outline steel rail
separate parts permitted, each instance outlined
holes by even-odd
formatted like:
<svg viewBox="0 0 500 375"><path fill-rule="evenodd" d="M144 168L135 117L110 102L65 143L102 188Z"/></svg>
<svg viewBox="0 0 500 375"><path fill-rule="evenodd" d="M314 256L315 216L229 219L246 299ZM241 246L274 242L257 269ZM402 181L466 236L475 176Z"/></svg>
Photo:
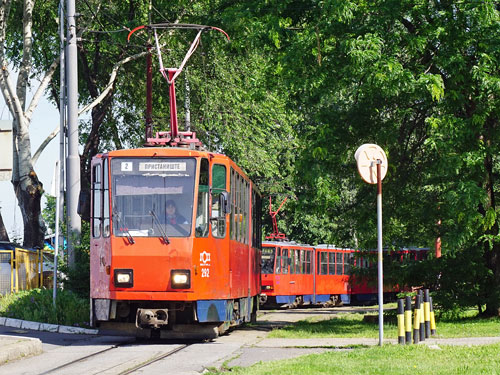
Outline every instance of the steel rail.
<svg viewBox="0 0 500 375"><path fill-rule="evenodd" d="M117 344L107 348L88 355L64 364L44 372L38 375L43 375L50 374L57 371L68 367L80 362L84 361L88 359L117 348L123 345L125 345L125 343L121 344Z"/></svg>
<svg viewBox="0 0 500 375"><path fill-rule="evenodd" d="M46 375L54 373L89 359L89 358L96 357L99 355L118 348L124 346L129 345L131 342L125 342L123 343L114 345L105 349L96 352L74 360L44 372L38 375ZM130 374L153 363L157 362L186 348L190 344L181 344L180 346L174 349L147 360L128 369L118 373L118 375L125 375Z"/></svg>
<svg viewBox="0 0 500 375"><path fill-rule="evenodd" d="M131 374L136 371L140 369L148 366L163 359L180 351L184 349L189 345L187 344L182 344L181 346L170 351L148 360L131 368L119 373L119 375L126 375Z"/></svg>

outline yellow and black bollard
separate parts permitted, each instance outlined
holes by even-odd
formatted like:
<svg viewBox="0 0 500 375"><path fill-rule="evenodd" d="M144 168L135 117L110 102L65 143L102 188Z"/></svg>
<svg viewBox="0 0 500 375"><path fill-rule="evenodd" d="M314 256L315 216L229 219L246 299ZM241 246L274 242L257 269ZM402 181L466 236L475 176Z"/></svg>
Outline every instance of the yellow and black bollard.
<svg viewBox="0 0 500 375"><path fill-rule="evenodd" d="M398 299L397 312L398 333L398 343L402 345L406 344L405 343L405 332L404 311L404 306L403 299Z"/></svg>
<svg viewBox="0 0 500 375"><path fill-rule="evenodd" d="M418 294L420 310L419 316L420 318L419 332L420 338L419 336L420 341L425 341L425 329L424 310L423 295L423 291L419 289L419 296Z"/></svg>
<svg viewBox="0 0 500 375"><path fill-rule="evenodd" d="M413 343L418 345L420 336L419 332L420 320L420 302L418 294L417 296L416 294L415 299L414 317L413 326Z"/></svg>
<svg viewBox="0 0 500 375"><path fill-rule="evenodd" d="M430 329L431 335L435 335L436 333L436 327L434 309L433 311L432 297L429 297L430 311Z"/></svg>
<svg viewBox="0 0 500 375"><path fill-rule="evenodd" d="M424 292L424 311L425 331L425 337L428 338L431 336L430 319L430 306L429 297L430 299L429 293L429 289L425 289Z"/></svg>
<svg viewBox="0 0 500 375"><path fill-rule="evenodd" d="M411 302L411 298L410 296L406 296L405 301L405 309L404 313L405 327L405 340L406 344L411 344L412 326L412 319Z"/></svg>

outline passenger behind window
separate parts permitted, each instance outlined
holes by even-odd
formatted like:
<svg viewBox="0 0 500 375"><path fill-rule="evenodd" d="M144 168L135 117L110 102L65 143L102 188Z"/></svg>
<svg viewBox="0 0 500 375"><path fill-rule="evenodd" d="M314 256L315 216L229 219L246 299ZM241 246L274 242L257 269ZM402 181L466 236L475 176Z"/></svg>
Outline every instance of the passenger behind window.
<svg viewBox="0 0 500 375"><path fill-rule="evenodd" d="M175 202L172 200L168 200L166 203L166 210L165 223L168 224L174 225L179 224L188 224L188 222L185 217L180 214L177 212L177 208Z"/></svg>

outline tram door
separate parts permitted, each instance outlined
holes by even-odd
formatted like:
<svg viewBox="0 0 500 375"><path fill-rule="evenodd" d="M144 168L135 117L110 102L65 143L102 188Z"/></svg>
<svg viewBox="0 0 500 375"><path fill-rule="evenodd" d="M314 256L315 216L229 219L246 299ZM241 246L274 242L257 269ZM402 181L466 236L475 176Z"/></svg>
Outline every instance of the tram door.
<svg viewBox="0 0 500 375"><path fill-rule="evenodd" d="M92 162L91 215L91 241L90 258L92 274L91 275L91 293L93 298L107 298L110 284L110 277L107 269L111 264L110 237L110 214L108 164L108 159L94 158Z"/></svg>

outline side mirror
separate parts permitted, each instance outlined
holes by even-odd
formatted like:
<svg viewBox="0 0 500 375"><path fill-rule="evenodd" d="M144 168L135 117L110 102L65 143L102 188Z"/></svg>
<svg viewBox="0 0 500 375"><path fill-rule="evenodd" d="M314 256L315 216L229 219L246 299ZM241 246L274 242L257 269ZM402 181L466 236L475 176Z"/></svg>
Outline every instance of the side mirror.
<svg viewBox="0 0 500 375"><path fill-rule="evenodd" d="M219 206L222 213L227 214L231 213L231 206L230 195L228 192L224 191L222 191L219 196Z"/></svg>
<svg viewBox="0 0 500 375"><path fill-rule="evenodd" d="M77 212L79 216L80 214L81 219L86 221L90 221L90 192L86 190L81 190L80 192L78 205L77 208Z"/></svg>

